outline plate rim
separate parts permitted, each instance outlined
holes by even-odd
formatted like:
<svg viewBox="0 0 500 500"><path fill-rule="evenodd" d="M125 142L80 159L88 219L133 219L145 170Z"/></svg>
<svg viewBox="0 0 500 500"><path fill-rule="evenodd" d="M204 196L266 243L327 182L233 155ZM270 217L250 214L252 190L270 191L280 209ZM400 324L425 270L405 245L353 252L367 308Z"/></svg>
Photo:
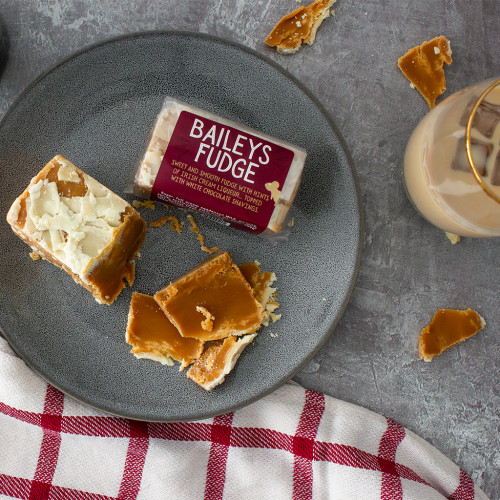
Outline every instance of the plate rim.
<svg viewBox="0 0 500 500"><path fill-rule="evenodd" d="M94 409L116 417L148 422L183 422L196 421L217 416L243 408L265 397L294 378L316 355L324 346L330 338L344 314L358 279L362 257L365 233L365 215L359 178L349 149L339 129L331 116L323 105L307 86L291 73L269 57L252 48L230 39L211 34L187 30L165 30L160 29L130 32L106 38L85 46L60 59L43 71L28 84L12 102L0 120L0 136L5 122L23 100L27 94L55 70L85 54L101 47L125 40L166 36L179 36L203 39L229 46L259 59L281 73L303 92L313 103L325 118L336 136L345 155L353 178L356 195L356 203L359 214L359 229L356 235L357 239L356 258L353 268L353 272L347 292L336 317L319 343L290 374L278 381L267 389L252 397L242 402L227 406L222 410L205 414L201 416L169 419L149 417L145 418L123 412L119 413L105 405L97 405L84 398L76 396L52 381L50 375L43 374L32 366L30 362L21 355L5 330L0 323L0 333L19 358L23 360L28 367L45 381L69 397Z"/></svg>

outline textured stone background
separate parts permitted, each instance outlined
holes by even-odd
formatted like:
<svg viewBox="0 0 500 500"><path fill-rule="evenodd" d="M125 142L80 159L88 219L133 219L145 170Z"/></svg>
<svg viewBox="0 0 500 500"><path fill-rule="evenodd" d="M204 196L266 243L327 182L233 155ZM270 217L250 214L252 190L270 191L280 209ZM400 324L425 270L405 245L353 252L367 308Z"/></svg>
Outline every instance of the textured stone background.
<svg viewBox="0 0 500 500"><path fill-rule="evenodd" d="M308 86L331 114L341 130L354 159L360 180L366 215L366 238L358 282L344 317L325 347L295 379L306 387L364 406L395 420L425 438L463 468L494 499L500 491L500 362L498 357L500 342L500 240L464 239L453 247L441 232L419 217L406 198L402 184L402 164L405 145L414 127L427 111L427 104L409 85L396 66L397 58L409 48L442 33L452 41L454 63L446 70L448 95L479 80L500 74L499 0L420 0L409 2L399 0L337 1L334 17L323 22L313 47L305 47L293 56L280 56L264 44L263 40L279 17L298 6L295 0L99 0L0 0L0 21L8 42L4 42L0 83L0 117L28 83L57 60L93 42L123 33L154 29L174 29L200 31L238 41L274 59ZM489 323L483 332L429 364L418 360L417 339L420 331L439 307L476 308Z"/></svg>

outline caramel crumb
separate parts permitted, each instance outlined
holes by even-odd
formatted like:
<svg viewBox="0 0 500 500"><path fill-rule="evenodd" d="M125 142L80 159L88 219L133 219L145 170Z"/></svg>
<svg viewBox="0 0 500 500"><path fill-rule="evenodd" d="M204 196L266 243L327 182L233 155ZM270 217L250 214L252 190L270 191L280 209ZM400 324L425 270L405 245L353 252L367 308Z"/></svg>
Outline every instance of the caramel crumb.
<svg viewBox="0 0 500 500"><path fill-rule="evenodd" d="M135 208L141 208L143 207L151 210L155 210L155 202L151 200L141 201L137 200L133 200L131 205Z"/></svg>
<svg viewBox="0 0 500 500"><path fill-rule="evenodd" d="M449 40L443 36L439 36L429 41L424 42L419 46L412 48L408 52L398 59L398 66L414 87L416 87L421 94L426 100L431 110L435 105L436 100L446 89L445 75L443 68L444 64L451 64L452 60L451 55L452 53Z"/></svg>
<svg viewBox="0 0 500 500"><path fill-rule="evenodd" d="M216 318L204 307L200 306L196 306L196 311L204 315L206 319L201 322L201 326L203 330L210 332L212 331L213 327L213 322Z"/></svg>
<svg viewBox="0 0 500 500"><path fill-rule="evenodd" d="M449 232L445 232L445 233L447 237L453 245L459 242L460 240L461 239L459 235Z"/></svg>
<svg viewBox="0 0 500 500"><path fill-rule="evenodd" d="M165 216L157 220L150 223L150 227L162 227L168 222L170 222L170 228L174 231L181 235L183 226L184 226L184 222L181 223L176 216L171 215Z"/></svg>
<svg viewBox="0 0 500 500"><path fill-rule="evenodd" d="M470 309L464 310L440 309L435 314L430 324L422 330L419 340L419 356L426 361L430 361L437 356L454 345L463 341L474 335L484 328L486 324L483 318L476 312Z"/></svg>
<svg viewBox="0 0 500 500"><path fill-rule="evenodd" d="M303 43L310 45L315 41L316 33L322 21L330 15L330 9L336 0L316 0L308 6L301 6L289 14L285 16L277 23L268 36L265 41L267 45L275 47L279 53L286 54L292 54L299 50ZM332 9L331 13L334 14Z"/></svg>
<svg viewBox="0 0 500 500"><path fill-rule="evenodd" d="M205 242L204 237L200 232L200 230L195 221L193 216L190 214L188 214L187 217L190 223L190 230L197 235L197 238L200 243L201 247L201 250L210 254L214 253L220 250L218 246L210 247L210 248L205 245Z"/></svg>
<svg viewBox="0 0 500 500"><path fill-rule="evenodd" d="M266 304L265 309L266 311L270 312L270 313L275 311L276 309L280 307L280 304L276 302L271 302L271 301Z"/></svg>
<svg viewBox="0 0 500 500"><path fill-rule="evenodd" d="M41 259L41 257L39 253L35 251L33 251L29 254L30 258L34 261L37 261Z"/></svg>
<svg viewBox="0 0 500 500"><path fill-rule="evenodd" d="M281 320L282 315L280 314L276 314L272 312L269 313L271 320L272 318L273 323L276 323L280 318Z"/></svg>

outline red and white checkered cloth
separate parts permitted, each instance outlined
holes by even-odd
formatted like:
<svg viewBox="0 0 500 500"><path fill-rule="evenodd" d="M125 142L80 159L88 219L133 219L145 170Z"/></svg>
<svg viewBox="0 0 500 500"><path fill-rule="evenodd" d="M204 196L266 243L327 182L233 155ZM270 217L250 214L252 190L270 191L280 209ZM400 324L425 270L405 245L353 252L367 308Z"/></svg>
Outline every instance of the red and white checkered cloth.
<svg viewBox="0 0 500 500"><path fill-rule="evenodd" d="M109 416L68 398L34 374L10 349L5 341L0 337L0 499L12 498L38 500L80 500L231 499L241 500L318 499L427 499L488 499L462 470L429 444L400 425L373 412L303 388L295 384L288 384L261 400L235 412L197 422L181 423L147 423Z"/></svg>

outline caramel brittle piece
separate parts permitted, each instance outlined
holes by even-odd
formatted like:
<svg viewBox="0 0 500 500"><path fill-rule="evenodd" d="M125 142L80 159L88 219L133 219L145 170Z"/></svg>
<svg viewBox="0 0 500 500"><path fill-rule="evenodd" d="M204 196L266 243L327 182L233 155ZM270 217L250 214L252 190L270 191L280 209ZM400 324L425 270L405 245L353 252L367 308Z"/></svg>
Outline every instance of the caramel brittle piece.
<svg viewBox="0 0 500 500"><path fill-rule="evenodd" d="M419 356L426 361L430 361L437 356L454 345L463 341L474 335L484 328L486 324L483 318L476 312L470 309L464 310L440 309L435 314L430 324L423 330L419 339Z"/></svg>
<svg viewBox="0 0 500 500"><path fill-rule="evenodd" d="M129 311L126 335L126 342L134 347L129 351L139 358L150 359L165 364L172 364L171 359L181 362L181 369L190 364L200 356L203 350L203 343L195 339L182 337L163 312L152 296L135 292L133 292Z"/></svg>
<svg viewBox="0 0 500 500"><path fill-rule="evenodd" d="M233 335L241 335L255 332L261 326L263 318L263 309L261 305L254 297L252 289L227 252L222 252L213 256L194 268L166 287L155 294L154 298L170 320L177 328L182 336L196 338L202 341L221 339ZM203 307L215 318L210 332L203 328L196 307Z"/></svg>
<svg viewBox="0 0 500 500"><path fill-rule="evenodd" d="M239 338L234 336L212 342L205 348L202 355L192 366L187 373L187 377L191 379L206 390L210 391L215 387L223 382L226 375L230 373L244 348L256 337L256 334L250 334Z"/></svg>
<svg viewBox="0 0 500 500"><path fill-rule="evenodd" d="M398 59L398 66L406 77L410 80L412 86L416 87L421 94L426 100L431 110L435 105L436 100L446 89L445 75L443 68L444 64L451 64L452 60L452 53L449 40L445 36L440 36L411 49L404 55Z"/></svg>
<svg viewBox="0 0 500 500"><path fill-rule="evenodd" d="M311 46L315 39L317 30L324 19L329 17L331 8L336 0L316 0L308 6L301 6L281 19L272 30L265 41L267 45L275 47L279 53L286 54L292 54L298 51L303 42Z"/></svg>

